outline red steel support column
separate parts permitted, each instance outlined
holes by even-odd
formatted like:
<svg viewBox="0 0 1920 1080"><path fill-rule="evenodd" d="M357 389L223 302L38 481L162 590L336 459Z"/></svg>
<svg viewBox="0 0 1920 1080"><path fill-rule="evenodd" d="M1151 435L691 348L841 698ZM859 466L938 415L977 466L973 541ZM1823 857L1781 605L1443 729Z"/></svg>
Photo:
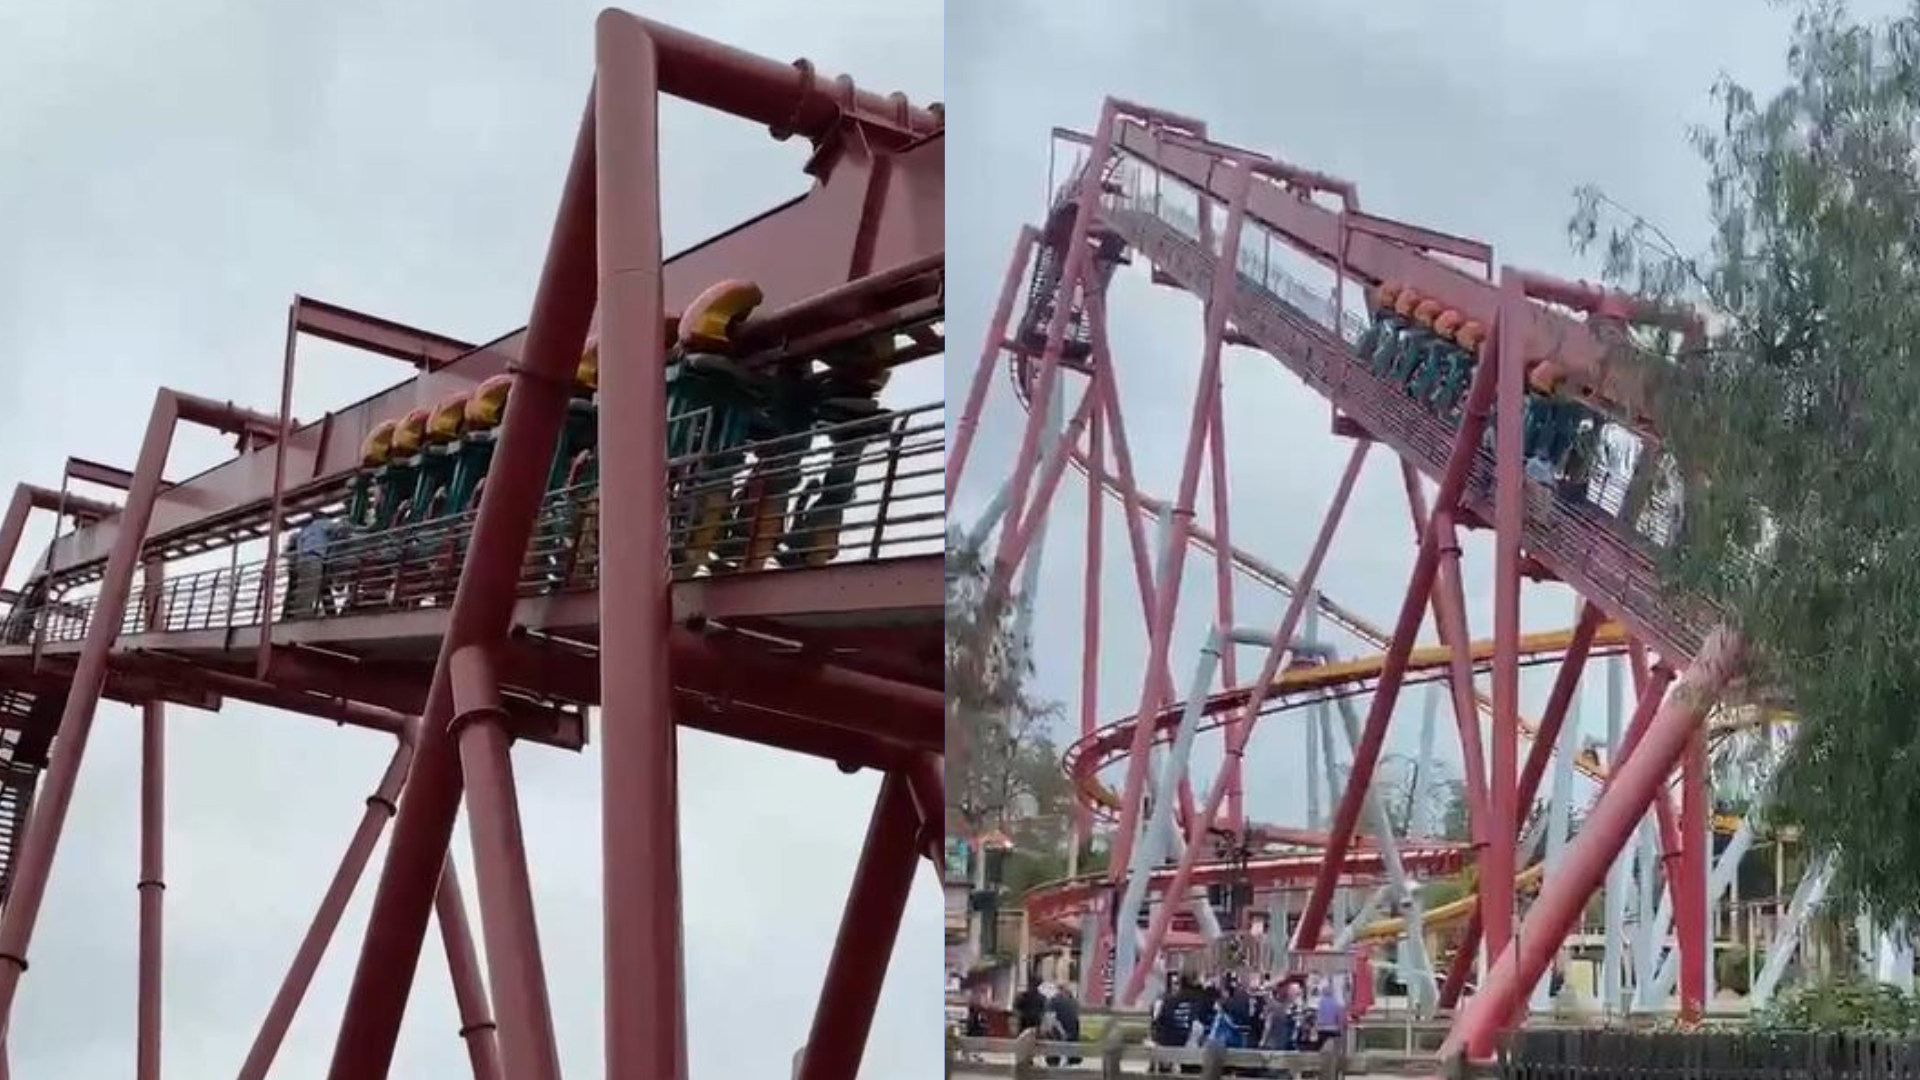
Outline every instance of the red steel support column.
<svg viewBox="0 0 1920 1080"><path fill-rule="evenodd" d="M1102 496L1102 477L1104 466L1104 413L1096 412L1089 434L1086 562L1084 568L1080 732L1082 738L1089 737L1098 725L1098 696L1100 600L1104 506ZM1071 858L1074 870L1078 871L1078 855L1090 836L1092 821L1091 807L1086 801L1076 799ZM1103 392L1100 385L1100 375L1097 371L1087 393L1098 398Z"/></svg>
<svg viewBox="0 0 1920 1080"><path fill-rule="evenodd" d="M1321 867L1303 910L1296 934L1297 948L1310 949L1318 944L1372 775L1387 733L1387 729L1429 599L1439 560L1437 532L1429 528L1424 534L1381 669L1359 745L1355 747L1348 781L1336 810ZM1456 507L1481 439L1495 386L1493 357L1484 356L1475 369L1461 423L1435 498L1434 511L1451 513Z"/></svg>
<svg viewBox="0 0 1920 1080"><path fill-rule="evenodd" d="M1292 650L1296 628L1314 592L1314 586L1372 442L1362 439L1355 442L1337 488L1287 608L1271 642L1260 672L1242 709L1243 723L1228 725L1225 751L1228 763L1241 760L1261 703L1272 693L1277 673ZM1185 847L1172 880L1162 894L1165 899L1156 907L1134 969L1128 973L1120 1003L1132 1002L1143 989L1155 957L1171 924L1173 915L1190 888L1192 874L1210 826L1219 809L1232 774L1225 768L1217 772L1201 810L1189 818Z"/></svg>
<svg viewBox="0 0 1920 1080"><path fill-rule="evenodd" d="M165 707L159 700L142 703L141 845L139 883L139 940L136 1080L158 1080L161 1074L161 1055L164 867L165 785ZM149 614L157 610L162 571L159 563L149 562L144 569L145 598Z"/></svg>
<svg viewBox="0 0 1920 1080"><path fill-rule="evenodd" d="M519 1080L559 1080L559 1066L533 904L509 746L497 685L484 645L468 645L451 658L455 732L464 782L490 984L498 1032L497 1038L504 1075Z"/></svg>
<svg viewBox="0 0 1920 1080"><path fill-rule="evenodd" d="M1004 557L1010 565L1019 565L1044 521L1045 515L1069 462L1075 454L1078 442L1095 411L1098 400L1089 387L1051 452L1041 466L1039 482L1031 497L1034 513L1024 517L1017 528L1010 523L1002 525L1000 557ZM1099 307L1099 300L1089 298L1089 310ZM1056 392L1062 392L1063 388L1056 387Z"/></svg>
<svg viewBox="0 0 1920 1080"><path fill-rule="evenodd" d="M182 399L165 388L156 395L117 537L104 569L93 612L62 713L46 773L23 836L13 869L8 901L0 919L0 1040L5 1037L19 980L26 969L29 945L106 677L108 655L122 625L140 552L158 490Z"/></svg>
<svg viewBox="0 0 1920 1080"><path fill-rule="evenodd" d="M1584 602L1550 694L1518 785L1517 804L1526 808L1532 805L1555 747L1590 652L1594 635L1605 616L1601 608L1590 602ZM1462 936L1460 949L1448 971L1439 1002L1444 1007L1452 1007L1457 1002L1482 937L1484 926L1477 903Z"/></svg>
<svg viewBox="0 0 1920 1080"><path fill-rule="evenodd" d="M1696 726L1686 746L1681 772L1680 854L1677 871L1669 878L1678 948L1680 1015L1683 1021L1697 1021L1704 1012L1708 969L1712 959L1709 922L1706 910L1706 882L1710 860L1708 848L1708 783L1706 733L1703 724Z"/></svg>
<svg viewBox="0 0 1920 1080"><path fill-rule="evenodd" d="M1158 587L1154 577L1153 558L1146 536L1139 493L1135 484L1130 450L1120 409L1116 370L1107 349L1104 324L1104 307L1092 309L1101 316L1093 321L1092 343L1096 374L1095 389L1103 395L1102 406L1113 442L1115 478L1121 491L1124 514L1144 621L1151 622ZM1190 782L1184 776L1178 788L1178 820L1183 827L1194 811ZM1164 664L1156 670L1163 683L1160 694L1169 698L1174 691L1170 668Z"/></svg>
<svg viewBox="0 0 1920 1080"><path fill-rule="evenodd" d="M1450 513L1441 510L1430 516L1428 528L1435 532L1439 549L1438 578L1432 599L1443 642L1450 646L1448 681L1458 735L1462 749L1463 775L1471 838L1483 850L1488 838L1490 813L1488 781L1475 688L1472 643L1466 617L1460 561L1461 553L1457 529Z"/></svg>
<svg viewBox="0 0 1920 1080"><path fill-rule="evenodd" d="M1134 717L1135 724L1118 828L1111 848L1109 882L1123 881L1138 825L1154 728L1153 720L1172 693L1150 674L1166 666L1185 563L1187 541L1198 485L1201 456L1219 388L1219 370L1228 309L1237 274L1234 255L1238 248L1252 176L1248 163L1241 162L1234 170L1221 256L1217 258L1205 311L1205 336L1178 491L1171 512L1171 533L1156 582L1155 609L1149 624L1148 676L1142 679L1143 690ZM1201 217L1210 213L1210 203L1202 202Z"/></svg>
<svg viewBox="0 0 1920 1080"><path fill-rule="evenodd" d="M1013 568L1011 539L1025 527L1028 495L1038 454L1041 430L1047 421L1049 401L1055 392L1061 354L1077 288L1085 274L1089 250L1088 240L1100 200L1099 175L1110 154L1116 108L1111 98L1103 104L1099 122L1080 181L1074 220L1068 236L1045 342L1031 399L1029 413L1009 485L1009 499L988 583L989 606L1009 588Z"/></svg>
<svg viewBox="0 0 1920 1080"><path fill-rule="evenodd" d="M271 661L274 614L274 591L284 514L286 447L292 428L291 411L301 300L297 295L289 305L285 334L278 435L275 441L271 507L258 617L261 629L254 674L255 678L265 678Z"/></svg>
<svg viewBox="0 0 1920 1080"><path fill-rule="evenodd" d="M238 1075L238 1080L264 1080L386 823L394 815L413 752L403 738L373 794L368 797L364 814L276 995Z"/></svg>
<svg viewBox="0 0 1920 1080"><path fill-rule="evenodd" d="M1525 396L1522 316L1528 305L1517 270L1503 267L1500 303L1495 328L1498 337L1495 448L1495 546L1494 649L1491 687L1493 702L1488 805L1492 821L1480 862L1479 893L1488 954L1500 955L1512 938L1515 914L1516 839L1522 810L1516 803L1519 689L1518 639L1520 630L1520 536L1524 515L1522 412Z"/></svg>
<svg viewBox="0 0 1920 1080"><path fill-rule="evenodd" d="M1216 387L1208 442L1210 475L1215 536L1215 579L1217 625L1231 627L1236 625L1232 592L1233 576L1232 548L1229 527L1228 490L1222 389ZM1227 824L1236 834L1244 830L1244 816L1241 760L1238 756L1228 759ZM1237 650L1230 645L1221 654L1220 668L1223 687L1238 686L1236 656ZM1239 725L1244 728L1254 723L1253 713L1242 714Z"/></svg>
<svg viewBox="0 0 1920 1080"><path fill-rule="evenodd" d="M159 1080L163 984L162 976L164 868L163 864L165 707L161 702L151 701L142 704L141 866L138 890L140 903L139 958L138 1050L136 1076L139 1080Z"/></svg>
<svg viewBox="0 0 1920 1080"><path fill-rule="evenodd" d="M459 763L449 726L453 713L449 663L452 653L470 643L500 641L510 628L517 579L539 503L593 305L594 113L590 103L582 121L506 410L422 718L413 774L395 824L328 1075L331 1080L386 1080L462 793ZM612 382L612 374L603 339L602 379ZM622 428L603 424L603 443ZM614 502L607 484L602 513ZM611 1070L608 1075L650 1075Z"/></svg>
<svg viewBox="0 0 1920 1080"><path fill-rule="evenodd" d="M460 1035L466 1045L475 1080L503 1080L497 1040L497 1027L493 1019L472 936L461 888L454 861L449 857L445 863L435 902L435 916L440 929L461 1022Z"/></svg>
<svg viewBox="0 0 1920 1080"><path fill-rule="evenodd" d="M1741 663L1743 644L1736 633L1722 625L1709 635L1675 692L1661 706L1637 749L1621 764L1566 850L1558 873L1546 879L1531 909L1524 932L1491 965L1485 982L1460 1015L1439 1056L1446 1058L1465 1048L1476 1056L1486 1056L1498 1031L1514 1017L1552 959L1589 898L1645 814L1652 799L1687 746L1707 712Z"/></svg>
<svg viewBox="0 0 1920 1080"><path fill-rule="evenodd" d="M1021 227L1013 258L1009 265L993 315L987 329L980 359L972 378L964 406L955 427L945 467L945 492L950 503L964 471L992 375L1004 346L1009 321L1038 238L1038 231L1030 225Z"/></svg>
<svg viewBox="0 0 1920 1080"><path fill-rule="evenodd" d="M664 312L658 178L658 75L653 45L634 21L610 11L597 23L598 187L603 194L598 229L601 377L601 428L601 645L606 1076L684 1080L686 1072L683 960L677 813L677 741L667 654L670 612L667 543L665 404L662 377Z"/></svg>
<svg viewBox="0 0 1920 1080"><path fill-rule="evenodd" d="M855 1080L911 887L917 854L914 838L916 814L905 776L890 772L882 781L805 1049L795 1080Z"/></svg>

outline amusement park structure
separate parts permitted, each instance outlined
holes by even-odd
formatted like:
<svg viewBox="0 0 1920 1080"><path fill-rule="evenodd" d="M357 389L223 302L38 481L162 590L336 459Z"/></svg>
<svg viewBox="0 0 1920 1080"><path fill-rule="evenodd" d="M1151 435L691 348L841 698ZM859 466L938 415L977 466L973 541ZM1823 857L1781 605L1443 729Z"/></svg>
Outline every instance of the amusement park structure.
<svg viewBox="0 0 1920 1080"><path fill-rule="evenodd" d="M1053 131L1074 163L1039 224L1021 231L948 452L947 489L956 491L1002 360L1025 413L1013 466L979 522L961 535L990 569L985 604L1029 614L1048 511L1070 466L1089 480L1079 730L1063 761L1079 802L1076 841L1102 819L1113 824L1106 869L1036 889L1026 903L1030 922L1078 941L1086 998L1131 1007L1153 991L1171 939L1263 934L1275 949L1301 951L1393 941L1398 973L1419 1005L1456 1008L1448 1049L1488 1054L1495 1034L1520 1020L1597 888L1608 882L1601 1000L1659 1004L1677 983L1680 1012L1697 1017L1710 991L1710 910L1754 836L1749 821L1712 818L1707 768L1710 733L1767 720L1739 680L1742 644L1708 605L1671 593L1656 576L1657 551L1675 536L1681 489L1653 419L1664 373L1703 332L1696 312L1497 263L1490 245L1366 212L1352 183L1210 139L1204 122L1109 98L1092 132ZM1291 575L1232 544L1220 358L1228 345L1264 352L1331 405L1330 434L1352 445L1309 553ZM1117 270L1134 262L1202 301L1202 334L1177 492L1158 500L1137 487L1106 316ZM1397 617L1383 628L1321 594L1319 579L1364 462L1377 446L1396 458L1417 544ZM1435 702L1451 705L1471 839L1461 844L1393 833L1372 784L1402 690L1431 682L1421 762L1431 761ZM1118 500L1149 642L1137 697L1102 715L1097 697L1101 643L1102 514L1106 499ZM1248 820L1242 764L1255 723L1305 728L1310 820L1306 829ZM1609 741L1582 748L1570 723L1584 669L1604 657L1610 669ZM1571 630L1523 635L1519 601L1526 581L1564 583L1579 599ZM1462 586L1461 534L1470 528L1493 533L1493 613L1476 622ZM1237 576L1288 595L1279 626L1243 627L1233 612ZM1204 606L1211 629L1185 684L1170 642L1181 604ZM1424 911L1418 882L1473 867L1466 899ZM1531 664L1558 665L1538 720L1521 716L1520 671ZM1203 791L1189 780L1198 734L1220 732L1221 764ZM1232 884L1248 893L1228 927L1196 888ZM1568 833L1575 773L1599 784L1577 832ZM1190 552L1211 560L1213 576L1197 602L1182 584ZM1362 646L1344 657L1318 636L1326 623ZM1452 957L1425 955L1432 930L1451 927ZM1246 645L1265 656L1249 680L1234 654ZM1530 811L1551 774L1549 812L1529 827ZM1210 521L1198 522L1202 466L1210 476ZM1635 940L1622 931L1629 898L1638 910ZM1714 867L1713 829L1731 835ZM1418 640L1431 612L1439 643Z"/></svg>
<svg viewBox="0 0 1920 1080"><path fill-rule="evenodd" d="M682 723L884 776L797 1074L810 1080L855 1076L913 875L922 857L938 865L941 812L941 407L882 405L880 391L894 367L944 352L943 123L940 108L859 89L850 78L755 56L617 11L598 19L592 84L526 328L479 346L302 298L291 305L277 413L159 389L137 460L125 469L70 457L58 488L19 485L0 525L0 566L12 565L28 514L45 510L70 523L9 595L0 644L0 884L0 1033L11 1017L98 703L105 697L143 708L138 1074L159 1076L166 707L216 709L229 698L299 712L396 740L395 751L238 1075L264 1077L388 817L392 830L328 1076L372 1080L387 1076L429 920L437 913L476 1079L552 1080L560 1075L515 793L512 744L602 745L606 1076L686 1076L675 730ZM659 165L660 96L686 99L809 141L810 191L674 256L661 251ZM306 423L293 416L295 339L305 333L410 363L414 377ZM234 435L237 456L192 478L166 479L167 450L182 423ZM485 979L448 849L463 799L471 830ZM123 489L120 506L69 492L76 481Z"/></svg>

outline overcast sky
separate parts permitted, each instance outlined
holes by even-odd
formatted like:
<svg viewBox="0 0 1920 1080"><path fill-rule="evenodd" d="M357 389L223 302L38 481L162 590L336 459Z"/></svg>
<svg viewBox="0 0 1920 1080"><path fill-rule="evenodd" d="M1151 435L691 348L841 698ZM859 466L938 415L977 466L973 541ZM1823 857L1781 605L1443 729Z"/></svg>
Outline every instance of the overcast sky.
<svg viewBox="0 0 1920 1080"><path fill-rule="evenodd" d="M276 407L285 306L297 292L478 342L523 324L591 71L594 4L483 2L280 4L67 0L0 6L0 389L13 404L0 428L0 480L56 484L66 454L131 466L155 388L163 384L268 410ZM216 716L175 708L170 720L165 1069L173 1077L217 1077L235 1072L391 749L380 737L233 705ZM877 782L818 763L687 731L682 738L681 804L692 1072L695 1077L783 1077L808 1025ZM133 1067L138 765L135 713L103 705L38 929L10 1037L14 1076L86 1079L129 1076ZM598 757L524 746L515 756L563 1068L569 1077L601 1076ZM640 13L782 60L798 57L923 103L942 98L941 7L927 0L827 0L817 3L651 3ZM762 127L677 105L665 117L664 229L675 251L806 189L803 143L773 144ZM862 1077L875 1080L920 1078L939 1053L939 889L919 874ZM281 1080L324 1076L379 854L275 1067ZM437 933L430 933L393 1076L447 1078L468 1071ZM295 406L302 417L353 401L405 375L396 364L307 343ZM187 432L176 444L169 474L183 476L222 458L219 440ZM896 402L921 403L939 396L932 362L893 381ZM46 540L45 525L27 537L12 583Z"/></svg>
<svg viewBox="0 0 1920 1080"><path fill-rule="evenodd" d="M1575 186L1591 182L1692 245L1706 237L1704 172L1685 140L1688 124L1717 120L1708 91L1723 71L1763 91L1780 84L1791 12L1758 2L1454 3L1130 4L1128 18L1087 0L954 6L948 18L954 159L977 163L950 193L953 283L951 319L956 342L979 343L1020 224L1039 220L1048 186L1050 127L1090 130L1108 94L1205 119L1214 138L1354 181L1369 211L1490 242L1503 263L1592 278L1598 265L1571 252L1565 236ZM1263 353L1229 348L1224 365L1232 540L1297 574L1335 486L1349 444L1328 434L1326 404ZM1110 333L1136 469L1146 490L1170 498L1176 487L1202 340L1201 305L1182 291L1153 288L1138 267L1121 273L1110 294ZM1380 625L1392 624L1411 568L1414 535L1392 455L1374 452L1321 578L1324 590ZM1051 513L1037 622L1039 689L1078 715L1085 487L1074 475ZM1108 509L1106 521L1099 715L1109 721L1135 708L1146 652L1145 631L1118 508ZM1009 472L1024 415L998 375L954 512L969 523ZM1262 819L1302 820L1298 724L1254 737L1248 769L1249 811ZM1182 688L1214 611L1210 562L1188 560L1171 670ZM1491 634L1491 545L1480 535L1466 547L1469 613L1475 638ZM1564 588L1529 587L1524 618L1527 630L1570 626L1573 600ZM1272 627L1283 608L1277 596L1242 583L1235 593L1239 623ZM1415 748L1421 691L1403 697L1391 738L1404 751ZM960 401L977 352L963 346L947 372L949 400ZM1584 730L1605 733L1599 678L1585 679ZM1552 669L1523 674L1527 707L1537 711ZM1196 751L1196 770L1204 779L1219 756L1217 741ZM1260 663L1258 650L1241 651L1242 679ZM1203 485L1198 520L1211 519Z"/></svg>

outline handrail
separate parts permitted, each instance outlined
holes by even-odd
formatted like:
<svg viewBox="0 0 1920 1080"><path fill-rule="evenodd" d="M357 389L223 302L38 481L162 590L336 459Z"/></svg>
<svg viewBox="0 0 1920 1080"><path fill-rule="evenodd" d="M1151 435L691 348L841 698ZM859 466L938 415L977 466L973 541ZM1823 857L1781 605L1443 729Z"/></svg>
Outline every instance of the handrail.
<svg viewBox="0 0 1920 1080"><path fill-rule="evenodd" d="M944 425L936 402L669 462L669 544L676 578L714 577L931 554L944 540ZM241 629L272 622L445 606L451 602L467 540L478 512L477 506L457 515L356 535L329 546L316 567L312 557L281 558L269 583L264 560L165 578L154 606L142 585L133 590L121 628L122 635ZM516 588L523 595L590 589L598 585L597 482L586 482L548 493L539 510ZM59 598L13 609L6 617L0 645L82 641L92 617L92 600Z"/></svg>
<svg viewBox="0 0 1920 1080"><path fill-rule="evenodd" d="M1611 611L1662 653L1678 658L1692 655L1707 624L1693 601L1679 603L1664 593L1651 550L1674 537L1674 506L1655 500L1630 521L1619 519L1605 502L1596 502L1591 481L1585 498L1573 499L1540 484L1529 484L1525 522L1528 550L1588 595L1607 599ZM1399 454L1433 476L1443 470L1452 437L1443 422L1352 358L1352 338L1334 331L1331 305L1290 303L1282 293L1319 296L1284 273L1266 268L1258 278L1240 277L1235 302L1235 326L1275 354L1322 395L1340 404ZM1164 208L1123 193L1107 195L1106 220L1135 246L1148 245L1155 265L1189 286L1207 280L1214 256L1167 218ZM1480 448L1462 496L1466 509L1491 521L1493 464L1491 450ZM1600 496L1619 486L1617 477L1603 476Z"/></svg>

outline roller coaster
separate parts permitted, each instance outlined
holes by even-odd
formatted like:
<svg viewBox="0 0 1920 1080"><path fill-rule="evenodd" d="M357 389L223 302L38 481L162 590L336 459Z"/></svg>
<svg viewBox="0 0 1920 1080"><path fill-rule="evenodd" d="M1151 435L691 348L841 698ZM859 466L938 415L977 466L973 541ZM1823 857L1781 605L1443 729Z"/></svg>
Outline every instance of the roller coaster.
<svg viewBox="0 0 1920 1080"><path fill-rule="evenodd" d="M302 297L290 307L278 414L161 388L132 469L69 457L59 488L19 485L0 525L0 567L11 566L30 513L51 512L62 526L0 619L0 1033L10 1020L98 703L105 697L143 709L138 1077L159 1076L166 707L253 702L380 734L397 745L238 1075L265 1077L388 819L393 827L329 1070L336 1079L387 1076L430 918L439 923L475 1080L560 1076L513 775L514 742L579 750L592 730L602 753L606 1075L686 1077L675 729L682 724L882 774L882 783L797 1076L849 1080L856 1074L913 875L924 857L938 866L942 795L939 404L900 408L882 395L893 369L944 352L942 113L794 63L772 61L614 10L598 20L594 76L527 327L480 346ZM676 255L660 250L659 155L660 95L695 101L810 143L810 191ZM309 423L294 419L292 389L298 340L317 337L408 363L415 377ZM237 455L188 479L166 479L167 452L182 422L233 435ZM447 845L463 803L472 837L485 977ZM124 490L121 506L70 491L77 482Z"/></svg>
<svg viewBox="0 0 1920 1080"><path fill-rule="evenodd" d="M1674 949L1661 963L1677 980L1682 1014L1698 1016L1708 980L1709 829L1749 830L1707 811L1707 715L1737 678L1741 645L1709 606L1661 587L1654 561L1680 523L1680 486L1652 417L1665 373L1702 332L1696 313L1497 263L1490 245L1366 212L1352 183L1210 138L1203 121L1110 98L1092 131L1053 130L1072 165L1040 224L1021 231L947 457L947 487L956 491L1001 360L1025 415L1012 467L971 535L989 566L988 607L1033 602L1038 537L1069 467L1090 481L1079 734L1063 761L1082 807L1075 836L1111 821L1107 869L1036 889L1027 912L1076 943L1086 998L1129 1007L1145 993L1169 943L1260 935L1284 950L1400 938L1407 982L1431 981L1431 1004L1458 1007L1448 1048L1488 1054L1494 1033L1516 1022L1587 902L1633 836L1656 833ZM1232 545L1220 356L1228 345L1266 353L1332 406L1331 433L1352 446L1312 548L1295 576ZM1177 493L1155 500L1136 484L1106 316L1117 272L1133 264L1202 301L1203 333ZM1421 680L1445 687L1459 741L1471 840L1465 844L1393 836L1372 784L1401 689ZM1398 617L1384 630L1323 595L1317 581L1369 451L1379 445L1396 457L1418 544ZM1255 721L1337 710L1345 726L1309 719L1309 756L1344 741L1352 759L1325 819L1306 829L1255 823L1245 816L1241 761ZM1149 639L1137 704L1115 721L1098 712L1103 499L1117 499ZM1589 659L1623 656L1633 675L1631 718L1614 715L1606 746L1577 748L1562 733ZM1211 630L1183 700L1169 661L1189 552L1212 557ZM1459 533L1472 527L1494 533L1492 637L1470 635ZM1550 821L1526 822L1550 768L1561 820L1570 810L1564 777L1578 770L1600 785L1577 834L1548 836L1545 862L1525 866ZM1582 600L1572 630L1522 635L1520 597L1523 580L1562 582ZM1302 909L1234 904L1241 925L1222 927L1195 887L1227 884L1274 894L1305 885ZM1279 627L1242 627L1233 615L1236 576L1288 596ZM1424 912L1414 878L1472 867L1467 898ZM1518 675L1526 664L1558 665L1538 721L1520 716ZM1204 795L1192 788L1189 761L1201 730L1221 732L1222 761ZM1423 952L1427 927L1459 925L1443 978ZM1340 657L1315 635L1322 618L1378 654ZM1242 645L1264 652L1259 675L1243 681L1233 654ZM1202 464L1211 478L1211 520L1196 522ZM1716 726L1748 724L1756 710L1726 709ZM1611 994L1627 971L1610 943ZM1190 904L1197 934L1173 928ZM1439 645L1418 641L1429 613ZM1109 765L1125 776L1116 790L1101 777Z"/></svg>

